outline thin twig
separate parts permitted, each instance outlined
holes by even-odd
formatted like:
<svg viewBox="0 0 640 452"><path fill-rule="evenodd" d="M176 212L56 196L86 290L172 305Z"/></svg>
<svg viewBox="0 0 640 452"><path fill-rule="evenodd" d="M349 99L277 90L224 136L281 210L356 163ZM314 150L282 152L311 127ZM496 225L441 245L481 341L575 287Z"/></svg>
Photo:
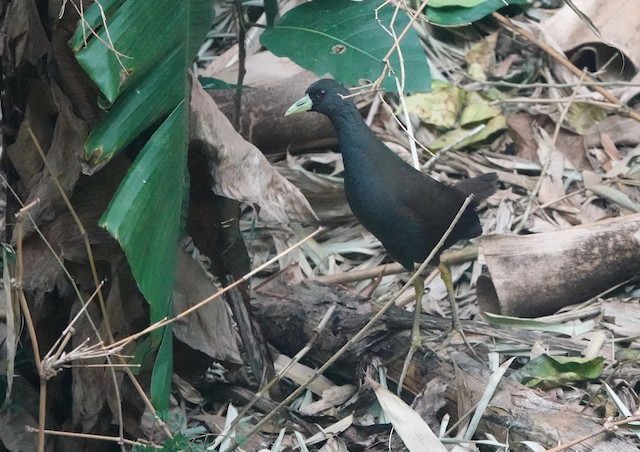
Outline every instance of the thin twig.
<svg viewBox="0 0 640 452"><path fill-rule="evenodd" d="M574 97L577 93L580 84L572 91L572 96L566 104L564 109L562 111L559 119L556 124L550 147L547 154L540 174L533 191L529 194L523 215L520 221L514 229L513 231L516 235L523 229L529 217L535 199L536 199L552 160L553 154L558 136L563 122L573 102ZM582 71L582 76L579 81L579 83L586 77L586 73Z"/></svg>
<svg viewBox="0 0 640 452"><path fill-rule="evenodd" d="M90 268L105 326L110 342L113 342L113 336L106 305L101 288L102 284L97 274L97 270L89 238L84 226L52 168L38 140L30 126L27 129L33 143L49 174L75 223L78 228L84 244ZM124 423L121 403L117 403L117 416L120 436L124 439ZM111 368L110 373L117 399L121 402L120 390L117 377L115 371ZM102 342L102 339L98 330L87 311L84 311L97 338ZM106 359L111 365L110 357L107 354Z"/></svg>
<svg viewBox="0 0 640 452"><path fill-rule="evenodd" d="M337 306L334 303L327 311L319 323L314 329L310 338L302 349L266 384L258 391L250 402L238 413L234 419L217 437L212 448L214 448L228 437L229 435L243 419L250 409L263 397L267 394L271 387L285 377L289 371L293 367L310 351L312 346L321 333L325 328L332 316ZM307 381L304 386L306 387L310 381Z"/></svg>
<svg viewBox="0 0 640 452"><path fill-rule="evenodd" d="M583 77L584 72L571 63L566 57L552 48L528 31L518 26L508 18L494 11L491 16L506 27L528 39L532 43L539 47L574 74L579 77ZM601 86L594 84L596 82L591 77L584 75L584 79L588 82L593 89L599 93L606 99L613 104L617 105L624 114L640 122L640 114L624 105L612 94Z"/></svg>
<svg viewBox="0 0 640 452"><path fill-rule="evenodd" d="M139 442L121 438L112 436L99 435L73 432L66 432L50 430L43 430L47 435L56 436L62 436L67 437L88 439L115 442L135 446L150 446L161 450L163 447L144 442ZM28 432L35 431L36 429L30 426L26 426L25 429Z"/></svg>
<svg viewBox="0 0 640 452"><path fill-rule="evenodd" d="M640 414L638 415L634 415L618 421L606 421L604 426L600 429L564 444L548 450L545 452L560 452L580 443L586 441L591 438L601 434L613 432L617 430L619 426L625 425L634 422L640 421Z"/></svg>
<svg viewBox="0 0 640 452"><path fill-rule="evenodd" d="M323 226L315 230L315 231L293 245L267 261L258 267L243 276L239 279L218 291L190 308L171 318L164 318L141 331L111 344L110 347L122 347L136 339L158 329L175 322L187 316L235 287L248 281L256 274L268 267L324 230Z"/></svg>
<svg viewBox="0 0 640 452"><path fill-rule="evenodd" d="M412 285L414 281L422 272L444 244L460 217L464 212L472 197L468 197L445 233L425 260L393 298L386 303L363 327L357 334L344 345L317 370L303 385L299 387L261 420L246 434L247 438L258 431L283 408L294 400L304 391L305 387L321 375L330 367L355 343L367 334L371 328L391 307L395 305L395 300ZM235 450L239 445L233 439L233 446L229 451Z"/></svg>
<svg viewBox="0 0 640 452"><path fill-rule="evenodd" d="M24 274L24 260L23 249L24 227L25 220L28 215L28 210L39 203L39 199L20 209L16 217L17 241L17 278L18 296L29 334L33 351L35 365L39 376L39 404L38 427L38 452L44 452L45 444L46 397L47 380L40 355L38 340L30 310L23 290Z"/></svg>

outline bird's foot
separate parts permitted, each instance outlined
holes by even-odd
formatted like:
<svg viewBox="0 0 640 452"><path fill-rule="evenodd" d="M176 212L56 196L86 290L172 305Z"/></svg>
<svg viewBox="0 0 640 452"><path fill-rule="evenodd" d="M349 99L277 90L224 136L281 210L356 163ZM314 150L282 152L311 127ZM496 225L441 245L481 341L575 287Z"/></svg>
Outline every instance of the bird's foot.
<svg viewBox="0 0 640 452"><path fill-rule="evenodd" d="M464 343L470 352L476 359L481 360L481 359L471 344L468 340L460 323L453 322L451 329L447 332L445 332L445 336L442 345L444 347L451 345L459 345Z"/></svg>

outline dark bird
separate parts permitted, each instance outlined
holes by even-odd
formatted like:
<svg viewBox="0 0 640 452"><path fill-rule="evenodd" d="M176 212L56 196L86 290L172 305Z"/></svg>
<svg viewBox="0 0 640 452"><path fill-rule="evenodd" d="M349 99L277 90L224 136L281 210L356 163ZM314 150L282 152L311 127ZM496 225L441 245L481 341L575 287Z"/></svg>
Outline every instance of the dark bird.
<svg viewBox="0 0 640 452"><path fill-rule="evenodd" d="M305 111L319 112L329 118L336 132L344 162L344 186L348 202L357 219L383 244L390 256L408 270L413 272L416 262L423 262L439 241L470 194L474 195L473 200L462 215L432 263L438 263L441 252L458 241L479 236L483 231L475 209L477 204L495 192L497 183L497 175L492 173L465 180L454 186L447 186L424 174L405 162L378 139L365 122L351 99L345 97L351 93L333 79L322 79L310 85L304 96L287 110L285 116ZM442 276L449 290L454 328L460 329L450 277L443 272Z"/></svg>

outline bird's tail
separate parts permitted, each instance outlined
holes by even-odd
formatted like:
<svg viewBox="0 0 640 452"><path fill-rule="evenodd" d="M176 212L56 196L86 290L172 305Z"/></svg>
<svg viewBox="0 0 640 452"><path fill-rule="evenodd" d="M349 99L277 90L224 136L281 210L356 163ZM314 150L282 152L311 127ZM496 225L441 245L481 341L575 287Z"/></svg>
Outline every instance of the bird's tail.
<svg viewBox="0 0 640 452"><path fill-rule="evenodd" d="M466 179L455 185L455 187L467 195L473 193L474 197L473 202L476 205L491 196L496 191L497 187L498 177L496 173L487 173L474 178Z"/></svg>

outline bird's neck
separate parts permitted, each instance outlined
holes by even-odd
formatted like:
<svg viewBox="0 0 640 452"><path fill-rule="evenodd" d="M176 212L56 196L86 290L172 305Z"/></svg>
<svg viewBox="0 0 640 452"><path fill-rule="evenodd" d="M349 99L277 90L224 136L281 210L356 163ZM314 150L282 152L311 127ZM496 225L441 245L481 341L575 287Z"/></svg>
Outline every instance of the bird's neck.
<svg viewBox="0 0 640 452"><path fill-rule="evenodd" d="M371 146L371 143L377 142L377 138L366 123L355 106L351 108L345 108L338 111L333 114L330 119L338 137L339 142L345 165L345 169L352 165L360 165L362 161L371 159L377 151L377 146Z"/></svg>

